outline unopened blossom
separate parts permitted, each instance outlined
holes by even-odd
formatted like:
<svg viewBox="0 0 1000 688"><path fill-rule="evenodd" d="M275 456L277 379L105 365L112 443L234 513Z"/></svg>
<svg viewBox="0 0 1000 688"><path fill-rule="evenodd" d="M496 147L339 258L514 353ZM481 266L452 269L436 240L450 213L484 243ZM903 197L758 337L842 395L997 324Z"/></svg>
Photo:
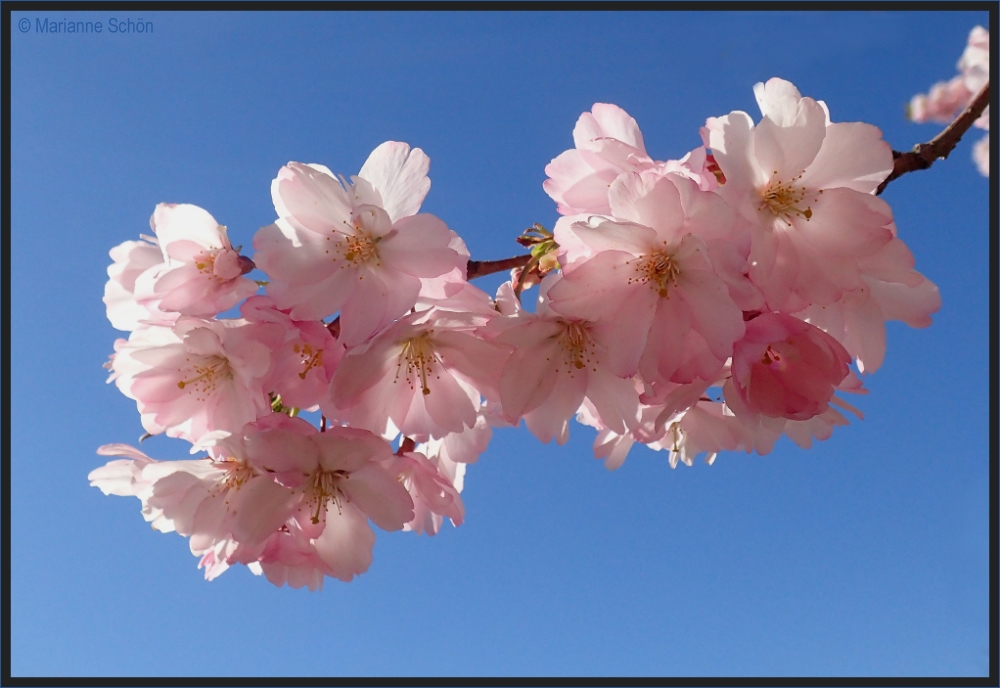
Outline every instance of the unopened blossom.
<svg viewBox="0 0 1000 688"><path fill-rule="evenodd" d="M253 263L234 249L228 237L226 228L218 223L207 211L194 205L160 203L156 208L150 222L162 253L162 264L141 274L136 282L136 297L140 304L190 316L211 317L229 309L258 290L257 283L243 276L254 268Z"/></svg>
<svg viewBox="0 0 1000 688"><path fill-rule="evenodd" d="M734 386L742 401L750 411L767 416L803 420L816 416L827 409L837 387L848 377L851 356L839 342L818 328L795 317L779 313L764 313L748 321L744 337L735 344L731 369Z"/></svg>
<svg viewBox="0 0 1000 688"><path fill-rule="evenodd" d="M718 192L740 215L752 234L748 276L764 293L769 310L796 311L812 303L827 304L838 300L844 291L861 286L857 260L875 253L891 239L892 210L873 193L894 167L891 150L876 127L862 123L831 123L825 105L801 96L791 83L775 78L754 88L763 117L756 126L747 113L736 111L722 117L709 119L703 134L726 180Z"/></svg>
<svg viewBox="0 0 1000 688"><path fill-rule="evenodd" d="M466 259L452 247L453 234L439 218L428 214L416 214L429 188L427 155L403 143L387 142L378 147L350 183L320 165L309 165L293 162L282 168L272 184L272 197L279 220L257 232L254 242L256 264L270 276L267 293L296 320L317 320L340 312L341 342L351 347L378 333L414 306L421 288L421 279L443 276L457 269L464 275Z"/></svg>
<svg viewBox="0 0 1000 688"><path fill-rule="evenodd" d="M675 175L659 176L631 174L618 178L610 190L615 219L573 224L572 233L592 249L594 256L565 267L563 278L549 290L552 310L567 317L595 321L594 332L607 343L609 371L622 378L630 377L640 370L647 381L656 379L683 382L712 376L732 353L732 343L743 334L743 315L727 283L747 282L739 270L744 260L738 240L725 241L734 237L733 212L716 194L700 191L691 180ZM713 260L716 253L726 256L726 260Z"/></svg>
<svg viewBox="0 0 1000 688"><path fill-rule="evenodd" d="M406 316L364 345L353 348L342 361L332 381L330 402L333 408L328 415L336 415L356 427L363 427L384 436L392 436L396 430L420 442L470 428L476 424L482 396L496 400L500 370L510 353L511 347L483 340L474 331L488 322L486 315L432 309Z"/></svg>
<svg viewBox="0 0 1000 688"><path fill-rule="evenodd" d="M110 255L113 261L107 270L109 279L105 286L103 301L106 305L108 318L114 328L130 332L145 321L158 321L165 322L172 319L172 315L163 313L153 305L140 305L135 298L135 287L137 278L144 272L162 264L163 258L155 237L142 236L143 241L126 241L110 250Z"/></svg>
<svg viewBox="0 0 1000 688"><path fill-rule="evenodd" d="M270 411L270 401L263 385L271 365L271 348L277 342L273 331L262 325L241 320L207 320L182 316L174 325L144 325L134 330L126 343L117 347L112 362L113 379L123 393L136 401L144 428L151 434L163 433L195 442L208 432L222 430L236 433L247 423Z"/></svg>

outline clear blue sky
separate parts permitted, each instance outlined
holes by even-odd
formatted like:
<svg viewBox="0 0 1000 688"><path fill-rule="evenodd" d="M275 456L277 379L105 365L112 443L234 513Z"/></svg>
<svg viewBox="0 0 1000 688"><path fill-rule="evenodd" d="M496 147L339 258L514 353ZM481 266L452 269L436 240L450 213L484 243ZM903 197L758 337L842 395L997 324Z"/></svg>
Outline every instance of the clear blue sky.
<svg viewBox="0 0 1000 688"><path fill-rule="evenodd" d="M952 76L971 27L988 24L987 13L313 13L14 13L11 36L12 394L12 666L14 675L986 675L988 671L988 182L971 163L972 133L945 162L892 183L885 195L921 271L939 285L944 305L928 330L890 322L887 359L856 403L867 415L806 452L784 440L770 456L723 453L713 466L670 469L664 454L637 447L618 472L609 473L590 454L594 431L574 424L567 446L541 445L524 429L501 430L466 478L467 524L430 538L379 532L371 570L348 585L329 579L321 593L276 588L240 567L206 583L181 536L152 532L134 498L107 497L86 482L101 443L135 443L142 430L135 404L103 381L115 337L101 301L111 246L149 232L148 218L159 201L200 204L227 226L234 244L250 245L255 230L275 219L268 186L280 167L290 160L321 163L353 175L376 145L391 138L423 148L430 156L432 187L424 207L462 235L476 259L502 258L521 251L513 239L534 221L552 227L557 210L541 188L546 163L572 145L573 123L595 102L616 102L638 120L653 158L677 158L697 145L703 119L741 109L758 117L752 84L779 75L829 105L834 120L873 122L897 150L931 138L941 127L906 122L903 107L912 95ZM33 22L43 17L102 20L101 35L38 35ZM157 459L186 458L185 443L156 437L142 447ZM110 34L109 20L140 18L153 24L152 34ZM480 280L488 292L501 280Z"/></svg>

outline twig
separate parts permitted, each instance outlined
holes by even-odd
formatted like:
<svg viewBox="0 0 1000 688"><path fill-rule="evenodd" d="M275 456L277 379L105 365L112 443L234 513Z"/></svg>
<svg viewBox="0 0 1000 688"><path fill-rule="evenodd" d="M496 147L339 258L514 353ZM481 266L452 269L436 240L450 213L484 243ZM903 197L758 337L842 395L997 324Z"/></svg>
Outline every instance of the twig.
<svg viewBox="0 0 1000 688"><path fill-rule="evenodd" d="M918 144L909 152L903 153L893 151L894 163L893 170L877 189L876 195L880 195L890 182L906 173L930 168L935 160L947 157L974 122L978 119L989 104L989 81L959 116L938 135L928 143Z"/></svg>
<svg viewBox="0 0 1000 688"><path fill-rule="evenodd" d="M472 260L468 261L467 274L467 279L470 280L487 275L522 267L526 265L532 257L529 253L525 255L490 261L478 261Z"/></svg>

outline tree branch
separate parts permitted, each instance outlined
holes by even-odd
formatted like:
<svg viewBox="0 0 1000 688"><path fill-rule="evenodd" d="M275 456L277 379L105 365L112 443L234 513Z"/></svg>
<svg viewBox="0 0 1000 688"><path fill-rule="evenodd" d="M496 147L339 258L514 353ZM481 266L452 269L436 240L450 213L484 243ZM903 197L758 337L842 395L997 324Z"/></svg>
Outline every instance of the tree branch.
<svg viewBox="0 0 1000 688"><path fill-rule="evenodd" d="M876 195L881 194L890 182L906 173L930 168L935 160L947 157L974 122L978 119L989 104L989 81L986 84L960 115L937 136L928 143L918 144L909 152L903 153L893 151L894 163L893 170L877 189Z"/></svg>
<svg viewBox="0 0 1000 688"><path fill-rule="evenodd" d="M467 280L471 280L491 274L495 273L523 267L528 263L532 256L526 253L525 255L490 261L483 261L469 260L467 270Z"/></svg>
<svg viewBox="0 0 1000 688"><path fill-rule="evenodd" d="M927 169L938 159L946 158L973 124L982 114L989 104L989 81L981 90L957 118L928 143L917 144L911 151L903 153L893 150L894 165L892 171L876 190L876 195L880 195L890 182L909 172ZM525 267L533 257L529 254L491 261L468 260L467 279L471 280L498 272Z"/></svg>

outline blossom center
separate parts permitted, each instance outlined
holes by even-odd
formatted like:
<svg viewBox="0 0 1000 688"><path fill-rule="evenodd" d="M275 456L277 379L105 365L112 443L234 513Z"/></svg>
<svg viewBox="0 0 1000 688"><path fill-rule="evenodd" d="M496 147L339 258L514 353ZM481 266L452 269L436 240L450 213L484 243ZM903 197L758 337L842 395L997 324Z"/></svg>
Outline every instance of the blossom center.
<svg viewBox="0 0 1000 688"><path fill-rule="evenodd" d="M298 354L302 360L303 370L298 373L299 378L304 380L309 371L314 368L322 365L323 349L315 349L308 343L302 344L294 344L292 348L294 352Z"/></svg>
<svg viewBox="0 0 1000 688"><path fill-rule="evenodd" d="M563 329L559 336L559 341L565 357L565 361L568 365L568 371L572 374L576 370L581 370L589 366L596 366L597 358L595 344L587 326L583 323L562 321ZM596 371L596 367L592 368Z"/></svg>
<svg viewBox="0 0 1000 688"><path fill-rule="evenodd" d="M339 237L335 235L326 237L328 241L339 239L334 252L337 258L342 259L349 265L355 267L373 262L376 267L381 265L379 252L377 247L380 237L376 237L359 223L354 223L353 232L347 233ZM330 249L325 252L330 254Z"/></svg>
<svg viewBox="0 0 1000 688"><path fill-rule="evenodd" d="M348 478L348 472L341 470L328 471L319 470L311 475L305 487L305 504L313 506L314 510L310 521L315 524L319 523L323 507L331 500L337 508L338 513L342 513L343 501L349 501L342 491L340 483Z"/></svg>
<svg viewBox="0 0 1000 688"><path fill-rule="evenodd" d="M790 361L792 352L786 350L789 347L779 344L771 344L766 348L761 360L761 364L769 367L775 371L783 371L788 368Z"/></svg>
<svg viewBox="0 0 1000 688"><path fill-rule="evenodd" d="M219 488L220 491L230 489L237 490L255 476L255 471L247 462L238 458L230 456L220 461L213 462L216 467L227 471L226 476L220 481Z"/></svg>
<svg viewBox="0 0 1000 688"><path fill-rule="evenodd" d="M795 217L800 217L808 221L812 216L812 209L808 205L803 208L803 202L807 195L807 188L796 183L803 177L804 170L787 182L777 179L778 170L774 170L771 179L761 193L761 202L757 210L762 210L766 208L777 218L783 218L786 223L791 224L791 220Z"/></svg>
<svg viewBox="0 0 1000 688"><path fill-rule="evenodd" d="M227 357L217 356L205 356L199 361L191 364L189 359L185 359L190 365L180 370L182 377L186 378L177 382L177 387L183 390L190 388L189 392L193 392L199 401L203 401L210 395L215 393L220 382L226 382L232 380L234 376Z"/></svg>
<svg viewBox="0 0 1000 688"><path fill-rule="evenodd" d="M428 395L431 391L428 384L428 378L434 374L434 366L437 361L430 338L433 329L405 341L397 363L397 372L394 381L398 381L401 372L405 369L404 378L411 388L415 390L418 377L423 395Z"/></svg>
<svg viewBox="0 0 1000 688"><path fill-rule="evenodd" d="M628 284L637 283L648 284L660 297L669 298L669 286L677 287L677 278L680 273L680 269L672 254L662 250L657 250L641 258L635 266L635 275L628 279Z"/></svg>

